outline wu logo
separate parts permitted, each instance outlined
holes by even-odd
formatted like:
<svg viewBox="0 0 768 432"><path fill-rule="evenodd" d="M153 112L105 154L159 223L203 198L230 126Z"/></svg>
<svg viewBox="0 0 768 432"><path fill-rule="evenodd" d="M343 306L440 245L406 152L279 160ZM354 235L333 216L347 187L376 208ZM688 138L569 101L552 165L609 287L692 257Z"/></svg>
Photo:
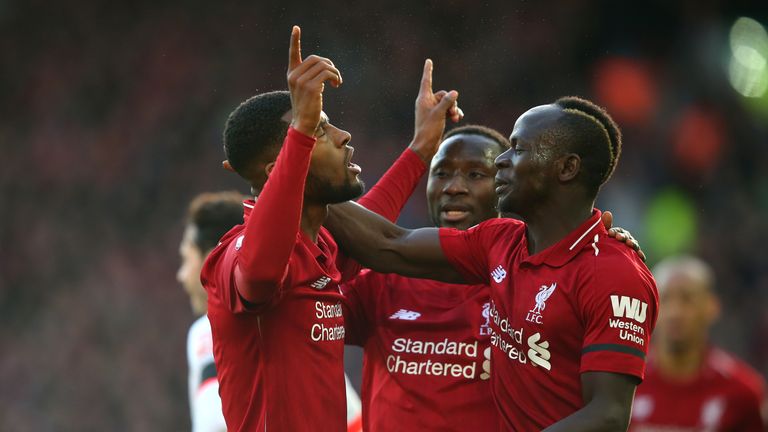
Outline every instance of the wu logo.
<svg viewBox="0 0 768 432"><path fill-rule="evenodd" d="M310 286L318 290L322 290L331 280L332 279L326 276L321 276L317 281L313 282Z"/></svg>
<svg viewBox="0 0 768 432"><path fill-rule="evenodd" d="M643 323L646 321L647 309L648 304L632 297L624 296L612 295L610 296L612 305L613 313L615 317L622 317L635 320L639 323Z"/></svg>
<svg viewBox="0 0 768 432"><path fill-rule="evenodd" d="M538 324L543 324L542 312L546 307L546 302L556 289L558 283L554 283L549 286L542 285L535 297L535 306L528 313L526 317L526 321Z"/></svg>
<svg viewBox="0 0 768 432"><path fill-rule="evenodd" d="M493 279L496 283L501 283L502 280L506 277L507 273L505 269L500 265L490 273Z"/></svg>
<svg viewBox="0 0 768 432"><path fill-rule="evenodd" d="M403 309L400 309L389 317L390 319L411 320L415 320L422 315L420 313Z"/></svg>

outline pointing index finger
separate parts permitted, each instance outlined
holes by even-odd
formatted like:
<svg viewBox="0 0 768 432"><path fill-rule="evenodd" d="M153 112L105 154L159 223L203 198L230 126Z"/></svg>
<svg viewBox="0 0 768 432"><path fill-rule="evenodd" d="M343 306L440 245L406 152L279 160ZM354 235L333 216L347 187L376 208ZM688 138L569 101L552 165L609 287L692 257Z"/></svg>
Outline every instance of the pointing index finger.
<svg viewBox="0 0 768 432"><path fill-rule="evenodd" d="M433 64L431 59L427 59L425 62L423 72L420 89L420 94L432 94L432 78Z"/></svg>
<svg viewBox="0 0 768 432"><path fill-rule="evenodd" d="M289 51L289 70L292 70L297 67L302 63L301 52L300 40L301 32L299 26L294 25L292 29L291 36Z"/></svg>

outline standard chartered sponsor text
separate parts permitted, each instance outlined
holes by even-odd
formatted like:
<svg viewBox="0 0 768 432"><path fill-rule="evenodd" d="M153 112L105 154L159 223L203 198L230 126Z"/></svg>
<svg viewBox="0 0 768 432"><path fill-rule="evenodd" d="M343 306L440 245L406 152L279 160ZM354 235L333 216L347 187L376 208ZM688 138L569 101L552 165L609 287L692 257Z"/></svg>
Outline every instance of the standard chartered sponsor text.
<svg viewBox="0 0 768 432"><path fill-rule="evenodd" d="M397 354L390 354L386 359L387 368L390 373L397 373L409 375L422 375L441 376L471 379L475 378L477 371L477 364L476 360L478 353L478 340L471 343L453 341L446 338L440 341L430 341L416 340L409 338L396 338L392 344L392 351ZM421 357L430 355L449 356L457 356L457 362L437 360ZM414 359L410 358L406 359L401 354L419 355ZM468 364L465 359L472 359Z"/></svg>
<svg viewBox="0 0 768 432"><path fill-rule="evenodd" d="M510 360L515 360L525 364L529 361L524 350L517 347L522 346L523 328L514 329L510 324L507 317L502 318L499 313L494 302L492 300L490 310L490 316L495 325L500 329L502 333L497 333L495 329L491 327L491 344L499 349L507 355ZM514 343L509 342L502 337L503 334L508 335Z"/></svg>
<svg viewBox="0 0 768 432"><path fill-rule="evenodd" d="M335 341L344 340L345 336L345 328L343 324L339 325L327 325L322 322L317 322L311 326L310 335L311 339L316 342L325 341ZM331 319L343 317L342 307L340 302L330 305L320 301L316 301L315 306L315 318L320 319Z"/></svg>

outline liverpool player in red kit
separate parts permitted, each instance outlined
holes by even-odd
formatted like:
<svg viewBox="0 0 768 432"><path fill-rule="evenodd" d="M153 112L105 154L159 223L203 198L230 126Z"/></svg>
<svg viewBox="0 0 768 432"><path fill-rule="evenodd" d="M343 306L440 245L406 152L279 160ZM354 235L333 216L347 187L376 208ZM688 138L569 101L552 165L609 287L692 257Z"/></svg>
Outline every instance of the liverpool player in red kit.
<svg viewBox="0 0 768 432"><path fill-rule="evenodd" d="M499 422L490 391L490 332L489 321L490 291L486 285L460 285L368 271L342 286L350 311L345 317L347 324L347 341L365 348L362 390L364 431L415 431L434 430L445 431L492 430ZM451 130L445 137L431 163L428 176L427 195L430 215L435 225L465 229L498 215L495 208L494 177L496 173L494 159L509 147L509 141L494 130L480 126L465 126ZM423 163L417 176L410 178L396 173L394 168L387 172L366 197L370 198L385 182L398 181L401 190L412 190L426 169ZM387 213L396 217L399 207ZM401 199L396 205L402 207L406 199Z"/></svg>
<svg viewBox="0 0 768 432"><path fill-rule="evenodd" d="M714 292L714 277L711 268L701 260L690 256L680 256L664 259L653 270L659 289L661 307L645 380L638 388L634 403L630 431L637 432L668 431L722 431L761 432L765 426L760 411L765 399L764 381L757 372L743 362L709 344L709 330L719 314L719 304Z"/></svg>
<svg viewBox="0 0 768 432"><path fill-rule="evenodd" d="M359 195L364 188L357 176L361 170L350 161L352 153L349 134L331 125L322 111L322 95L325 81L337 87L341 82L340 73L330 60L315 56L301 60L298 28L292 31L288 75L290 98L284 91L262 94L248 100L231 114L224 133L226 159L225 166L245 178L260 198L246 203L245 223L228 232L206 260L201 276L208 295L208 312L211 323L223 409L229 430L340 431L346 430L343 363L344 322L339 285L341 277L336 264L336 245L326 230L321 227L329 203L340 202ZM429 95L434 103L423 112L439 132L425 138L438 144L447 111L457 120L456 92L438 92L443 96Z"/></svg>
<svg viewBox="0 0 768 432"><path fill-rule="evenodd" d="M332 209L328 225L350 254L374 270L447 281L488 284L491 288L490 322L492 351L491 389L505 429L519 431L610 431L627 429L635 388L644 376L646 348L656 319L658 299L653 278L637 254L616 242L609 241L594 204L599 188L612 174L622 146L618 127L600 107L579 98L562 98L553 104L532 108L517 120L511 136L512 148L496 158L499 211L518 214L525 223L510 219L489 220L466 231L445 228L408 230L396 226L354 204L344 204Z"/></svg>
<svg viewBox="0 0 768 432"><path fill-rule="evenodd" d="M499 422L490 389L490 288L485 285L461 285L366 271L360 276L342 286L350 311L345 311L348 343L364 346L363 394L365 431L410 431L435 430L446 431L493 430ZM471 125L457 128L447 133L431 163L428 176L427 195L430 216L436 226L464 229L498 216L494 188L495 158L510 146L509 141L496 131L482 126ZM394 221L410 193L427 168L415 161L408 164L399 163L391 168L364 198L366 208L379 207L378 213ZM608 232L633 247L638 247L629 235L618 227ZM393 199L381 199L381 194L393 190L402 192L398 194L388 193ZM431 94L431 87L422 93Z"/></svg>

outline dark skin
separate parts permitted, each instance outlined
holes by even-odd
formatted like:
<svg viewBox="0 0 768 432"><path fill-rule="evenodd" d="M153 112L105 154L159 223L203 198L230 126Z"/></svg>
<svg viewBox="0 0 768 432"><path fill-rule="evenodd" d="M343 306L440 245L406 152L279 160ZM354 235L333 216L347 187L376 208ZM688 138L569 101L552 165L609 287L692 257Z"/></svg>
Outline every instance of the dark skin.
<svg viewBox="0 0 768 432"><path fill-rule="evenodd" d="M494 141L484 136L475 134L459 134L447 138L440 146L431 163L426 192L430 216L435 226L455 228L464 230L485 220L497 217L495 207L497 199L494 190L494 178L496 171L494 161L503 148Z"/></svg>
<svg viewBox="0 0 768 432"><path fill-rule="evenodd" d="M495 162L497 168L496 181L500 212L520 215L527 225L526 235L530 254L535 254L558 242L591 216L595 199L579 181L581 159L577 154L564 152L544 138L548 130L556 125L564 113L558 106L548 105L531 109L519 118L510 137L514 147L500 155ZM432 279L455 283L467 283L447 260L441 248L438 228L425 228L410 230L399 227L353 203L345 203L331 207L326 225L344 250L365 266L382 273L397 273L405 276ZM581 375L583 408L549 427L545 431L624 431L628 426L637 379L627 375L603 372L586 372Z"/></svg>

